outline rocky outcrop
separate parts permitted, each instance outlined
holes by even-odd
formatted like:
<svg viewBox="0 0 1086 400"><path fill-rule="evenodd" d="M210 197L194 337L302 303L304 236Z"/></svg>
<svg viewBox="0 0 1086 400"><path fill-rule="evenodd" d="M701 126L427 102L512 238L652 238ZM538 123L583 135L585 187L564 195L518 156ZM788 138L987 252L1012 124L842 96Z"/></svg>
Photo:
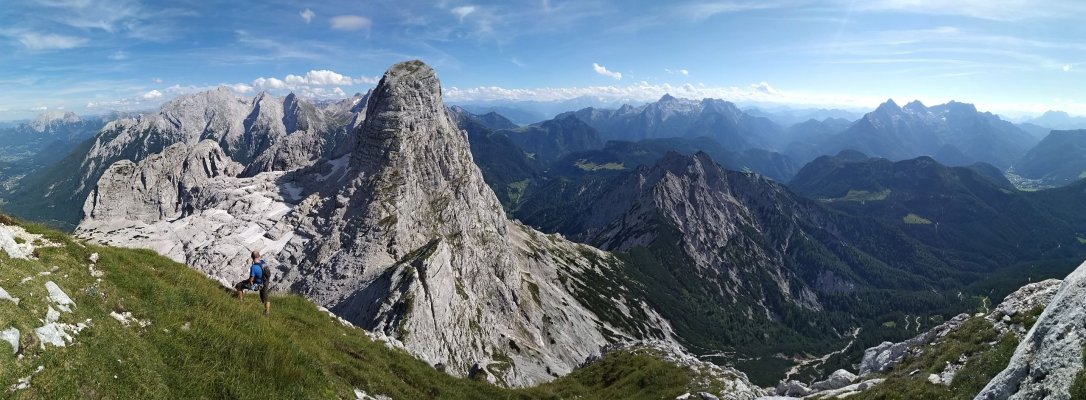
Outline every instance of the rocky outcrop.
<svg viewBox="0 0 1086 400"><path fill-rule="evenodd" d="M1086 293L1086 262L1064 280L1049 304L1017 348L1007 368L990 381L976 399L981 400L1028 399L1071 399L1070 390L1077 373L1083 369L1083 348L1086 344L1086 328L1082 325L1086 317L1086 310L1082 306Z"/></svg>
<svg viewBox="0 0 1086 400"><path fill-rule="evenodd" d="M215 142L208 140L193 146L182 143L174 144L161 153L152 155L136 164L128 160L118 161L109 168L92 191L84 206L84 212L87 218L96 220L133 219L149 223L165 219L175 219L193 211L193 196L199 196L199 189L218 177L237 175L243 169L241 165L228 158Z"/></svg>
<svg viewBox="0 0 1086 400"><path fill-rule="evenodd" d="M473 375L508 385L529 385L568 373L607 344L648 337L673 343L670 324L623 285L621 261L606 252L541 233L509 220L473 162L464 133L456 128L442 104L440 86L434 70L419 61L394 65L367 98L366 118L336 152L342 156L289 172L267 172L245 177L218 176L191 190L189 201L176 219L141 220L147 209L136 207L137 215L126 219L115 214L90 212L77 231L80 236L115 245L153 248L224 281L242 279L248 250L262 249L275 270L277 288L303 294L355 324L399 340L411 353L456 375ZM105 197L115 198L133 190L113 184L118 192Z"/></svg>
<svg viewBox="0 0 1086 400"><path fill-rule="evenodd" d="M873 373L884 372L899 364L908 355L915 355L914 352L922 350L925 346L957 329L971 317L969 314L961 314L915 337L900 343L884 342L879 345L865 350L859 369L859 376L863 377Z"/></svg>
<svg viewBox="0 0 1086 400"><path fill-rule="evenodd" d="M824 391L840 389L853 383L859 377L846 370L841 369L834 372L826 379L815 383L811 385L811 389L815 391Z"/></svg>

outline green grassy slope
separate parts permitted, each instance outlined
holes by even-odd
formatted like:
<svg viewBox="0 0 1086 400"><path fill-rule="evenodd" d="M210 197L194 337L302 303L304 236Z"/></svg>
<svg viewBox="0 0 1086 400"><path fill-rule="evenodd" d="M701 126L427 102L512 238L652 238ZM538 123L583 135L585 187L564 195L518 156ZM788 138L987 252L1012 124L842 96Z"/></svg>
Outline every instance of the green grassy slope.
<svg viewBox="0 0 1086 400"><path fill-rule="evenodd" d="M31 225L27 229L59 245L55 247L38 247L39 260L12 259L0 250L0 285L21 303L0 300L0 331L13 326L21 330L21 356L13 355L7 343L0 341L0 397L65 399L70 398L355 398L355 387L371 395L385 395L395 399L557 399L672 398L688 391L712 389L712 384L688 369L672 365L650 352L617 352L558 380L536 388L507 389L472 380L451 377L399 350L370 339L361 329L344 326L301 297L286 295L273 297L272 316L264 318L256 295L239 302L229 291L197 272L148 251L101 247L80 243L61 233ZM56 282L78 305L59 319L66 324L91 320L67 347L41 347L34 334L49 306L45 282ZM150 321L149 327L125 326L108 315L112 312L130 312L135 319ZM99 280L90 274L88 255L100 253L96 269L105 273ZM12 391L12 384L31 375L30 388Z"/></svg>

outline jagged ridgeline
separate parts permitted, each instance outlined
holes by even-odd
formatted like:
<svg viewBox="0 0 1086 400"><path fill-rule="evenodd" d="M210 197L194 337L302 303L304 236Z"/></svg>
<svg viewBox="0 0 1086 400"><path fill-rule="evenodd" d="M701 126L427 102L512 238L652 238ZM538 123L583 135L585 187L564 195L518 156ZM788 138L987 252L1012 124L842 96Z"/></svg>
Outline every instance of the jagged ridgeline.
<svg viewBox="0 0 1086 400"><path fill-rule="evenodd" d="M156 155L109 165L88 196L77 235L103 244L150 248L225 282L243 278L249 250L262 249L275 272L278 288L301 294L352 322L404 346L413 355L452 374L479 378L510 386L531 385L564 376L611 344L650 339L681 352L669 323L629 286L625 264L610 253L541 233L506 218L503 209L473 161L466 134L455 125L442 102L440 84L434 70L418 61L394 65L366 98L363 120L331 151L311 155L314 163L286 172L274 170L247 174L258 158L246 165L228 154L219 141L178 142ZM745 377L732 370L722 370L734 377L735 392L749 393Z"/></svg>

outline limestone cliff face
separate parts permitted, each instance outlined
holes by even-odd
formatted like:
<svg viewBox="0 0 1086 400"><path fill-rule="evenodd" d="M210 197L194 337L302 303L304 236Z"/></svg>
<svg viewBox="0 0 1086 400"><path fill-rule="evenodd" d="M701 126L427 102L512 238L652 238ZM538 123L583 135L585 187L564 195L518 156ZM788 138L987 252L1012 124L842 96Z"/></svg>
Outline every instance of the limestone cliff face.
<svg viewBox="0 0 1086 400"><path fill-rule="evenodd" d="M247 251L262 248L276 270L276 287L301 293L359 325L401 341L411 353L456 375L478 374L499 383L518 386L538 383L569 372L609 344L632 339L658 339L674 344L669 323L624 285L622 263L609 253L538 232L507 219L497 199L474 164L465 133L456 128L442 103L440 84L434 70L418 61L394 65L367 98L365 118L329 159L289 172L267 172L248 177L219 176L190 191L192 212L182 212L177 219L120 217L99 202L91 205L77 232L83 237L118 245L154 248L224 281L242 279ZM132 191L123 185L98 185L118 188L113 198ZM149 215L141 205L136 215Z"/></svg>
<svg viewBox="0 0 1086 400"><path fill-rule="evenodd" d="M78 172L66 171L55 180L46 183L49 188L40 196L47 202L63 208L70 202L82 203L95 184L115 162L123 160L139 161L161 152L175 144L182 143L192 147L205 140L214 141L227 157L245 166L244 175L251 176L267 171L286 171L310 165L322 158L328 157L346 138L350 123L365 110L348 107L318 107L293 95L282 98L262 93L253 98L239 97L225 87L213 90L179 97L163 105L158 112L119 119L106 124L87 148L69 157L76 157L72 165L78 165Z"/></svg>
<svg viewBox="0 0 1086 400"><path fill-rule="evenodd" d="M1033 399L1071 399L1071 388L1076 379L1076 375L1083 369L1083 349L1086 344L1086 327L1083 322L1086 318L1086 310L1082 305L1086 297L1086 264L1082 264L1063 281L1055 295L1016 349L1007 368L999 374L976 396L976 400Z"/></svg>
<svg viewBox="0 0 1086 400"><path fill-rule="evenodd" d="M88 218L98 220L133 219L149 223L164 219L175 219L192 210L191 198L194 190L205 185L214 178L237 175L242 169L241 165L228 158L217 144L211 141L203 141L193 147L180 142L167 148L164 152L152 155L138 164L128 160L118 161L109 168L93 189L84 206L84 211Z"/></svg>

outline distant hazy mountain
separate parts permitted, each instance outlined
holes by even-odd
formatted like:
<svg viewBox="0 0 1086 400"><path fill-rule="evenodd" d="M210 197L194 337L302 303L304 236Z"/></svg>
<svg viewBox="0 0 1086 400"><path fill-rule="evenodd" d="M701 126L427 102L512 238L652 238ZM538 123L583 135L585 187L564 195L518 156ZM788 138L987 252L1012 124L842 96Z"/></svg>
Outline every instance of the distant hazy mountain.
<svg viewBox="0 0 1086 400"><path fill-rule="evenodd" d="M730 102L714 99L691 100L666 95L656 102L637 107L626 105L617 109L587 108L571 113L599 131L604 140L625 140L630 141L676 137L709 137L735 152L753 148L772 149L781 144L783 129L769 119L748 115Z"/></svg>
<svg viewBox="0 0 1086 400"><path fill-rule="evenodd" d="M76 148L79 144L93 136L104 124L103 119L98 117L82 118L71 112L52 112L41 113L37 118L0 128L0 195L7 197L5 192L17 188L23 177L36 171L54 164Z"/></svg>
<svg viewBox="0 0 1086 400"><path fill-rule="evenodd" d="M1019 176L1040 181L1047 186L1060 186L1068 184L1086 177L1086 130L1072 130L1066 131L1054 130L1014 165L1014 172Z"/></svg>
<svg viewBox="0 0 1086 400"><path fill-rule="evenodd" d="M493 113L501 115L518 125L530 124L544 120L548 118L547 114L538 113L524 108L520 108L515 105L480 105L464 104L464 105L451 106L478 115L483 115Z"/></svg>
<svg viewBox="0 0 1086 400"><path fill-rule="evenodd" d="M609 100L592 97L579 97L571 99L558 101L524 101L502 100L452 103L475 114L482 115L492 112L496 112L520 125L534 124L553 117L564 112L592 107L599 108L618 108L625 103L617 100Z"/></svg>
<svg viewBox="0 0 1086 400"><path fill-rule="evenodd" d="M1039 140L1047 136L1053 129L1048 127L1042 126L1027 122L1026 122L1016 124L1019 128L1028 133Z"/></svg>
<svg viewBox="0 0 1086 400"><path fill-rule="evenodd" d="M978 112L972 104L954 102L928 107L916 100L901 108L892 100L888 100L841 133L821 138L816 138L806 143L815 147L816 153L835 154L841 150L854 149L874 156L897 160L914 158L920 156L930 156L948 165L968 165L977 162L985 162L1004 169L1019 159L1036 142L1036 138L1014 125L989 112Z"/></svg>
<svg viewBox="0 0 1086 400"><path fill-rule="evenodd" d="M1048 111L1038 117L1024 122L1051 129L1065 130L1086 129L1086 116L1072 116L1065 112L1061 111Z"/></svg>
<svg viewBox="0 0 1086 400"><path fill-rule="evenodd" d="M520 128L499 130L497 133L505 135L531 156L543 162L548 163L570 153L602 148L603 144L596 130L581 120L571 115L565 114L556 118Z"/></svg>
<svg viewBox="0 0 1086 400"><path fill-rule="evenodd" d="M749 107L743 109L747 114L758 117L764 117L769 119L782 126L788 126L798 124L806 121L813 120L839 119L849 121L855 121L863 116L863 112L838 109L812 108L764 107Z"/></svg>
<svg viewBox="0 0 1086 400"><path fill-rule="evenodd" d="M495 113L483 115L475 115L460 107L454 106L449 108L450 115L460 130L466 131L473 159L480 169L485 182L490 186L502 204L508 209L517 202L530 185L540 179L545 166L543 162L527 153L504 133L495 133L500 129L504 129L514 124Z"/></svg>
<svg viewBox="0 0 1086 400"><path fill-rule="evenodd" d="M832 136L847 130L853 120L833 118L827 118L823 120L810 119L790 126L785 131L785 138L789 143L783 151L794 160L812 160L824 154L816 143L827 140Z"/></svg>

